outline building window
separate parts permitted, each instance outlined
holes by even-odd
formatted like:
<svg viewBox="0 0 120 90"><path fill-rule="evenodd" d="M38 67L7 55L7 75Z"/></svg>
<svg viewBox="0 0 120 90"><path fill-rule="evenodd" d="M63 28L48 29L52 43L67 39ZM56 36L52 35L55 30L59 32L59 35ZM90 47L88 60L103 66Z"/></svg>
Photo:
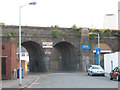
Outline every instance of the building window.
<svg viewBox="0 0 120 90"><path fill-rule="evenodd" d="M25 53L22 53L22 56L25 56Z"/></svg>
<svg viewBox="0 0 120 90"><path fill-rule="evenodd" d="M2 65L1 63L2 67L2 76L6 75L6 57L2 57L1 59L2 63L1 61Z"/></svg>
<svg viewBox="0 0 120 90"><path fill-rule="evenodd" d="M2 49L5 49L5 45L2 45Z"/></svg>

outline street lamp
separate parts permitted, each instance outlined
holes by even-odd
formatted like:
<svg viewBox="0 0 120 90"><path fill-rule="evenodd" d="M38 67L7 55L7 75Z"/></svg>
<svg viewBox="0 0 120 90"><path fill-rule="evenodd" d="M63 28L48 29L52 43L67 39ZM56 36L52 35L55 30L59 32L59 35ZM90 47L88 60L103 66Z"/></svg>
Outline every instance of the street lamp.
<svg viewBox="0 0 120 90"><path fill-rule="evenodd" d="M22 8L27 5L36 5L36 2L30 2L30 3L20 6L19 7L19 84L21 87L21 77L22 79L21 72L21 8Z"/></svg>
<svg viewBox="0 0 120 90"><path fill-rule="evenodd" d="M99 33L95 33L91 32L89 34L91 35L96 34L94 35L98 35L98 48L100 48L100 38Z"/></svg>
<svg viewBox="0 0 120 90"><path fill-rule="evenodd" d="M89 34L91 35L96 34L94 35L98 35L98 48L100 48L100 37L99 33L95 33L91 32ZM100 63L100 57L99 59L99 65ZM97 53L97 52L96 51L96 53ZM100 52L99 51L99 53L100 53Z"/></svg>

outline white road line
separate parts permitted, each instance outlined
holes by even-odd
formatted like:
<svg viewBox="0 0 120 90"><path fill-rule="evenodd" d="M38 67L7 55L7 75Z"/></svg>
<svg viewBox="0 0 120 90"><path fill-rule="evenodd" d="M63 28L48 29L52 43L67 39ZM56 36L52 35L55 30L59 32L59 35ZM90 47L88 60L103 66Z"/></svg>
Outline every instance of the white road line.
<svg viewBox="0 0 120 90"><path fill-rule="evenodd" d="M39 75L37 78L30 83L24 87L22 88L27 88L31 86L32 84L33 86L33 82L34 83L41 78L40 77Z"/></svg>
<svg viewBox="0 0 120 90"><path fill-rule="evenodd" d="M40 78L41 77L37 78L31 85L28 86L30 86L36 83Z"/></svg>

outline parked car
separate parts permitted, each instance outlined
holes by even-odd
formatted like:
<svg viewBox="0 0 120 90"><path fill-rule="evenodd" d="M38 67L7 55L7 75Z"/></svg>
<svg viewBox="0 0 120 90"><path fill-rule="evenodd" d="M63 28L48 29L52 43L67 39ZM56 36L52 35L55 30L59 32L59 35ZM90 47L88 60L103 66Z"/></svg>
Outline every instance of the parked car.
<svg viewBox="0 0 120 90"><path fill-rule="evenodd" d="M110 80L117 79L115 80L120 81L120 67L115 67L114 70L113 69L110 73Z"/></svg>
<svg viewBox="0 0 120 90"><path fill-rule="evenodd" d="M88 69L88 75L92 75L90 76L96 75L100 75L105 76L105 75L104 71L100 65L90 65Z"/></svg>

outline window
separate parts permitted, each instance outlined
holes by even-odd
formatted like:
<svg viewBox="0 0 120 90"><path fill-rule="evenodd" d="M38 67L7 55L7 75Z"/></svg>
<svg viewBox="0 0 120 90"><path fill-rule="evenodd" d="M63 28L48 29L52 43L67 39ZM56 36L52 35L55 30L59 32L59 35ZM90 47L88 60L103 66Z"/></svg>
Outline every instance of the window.
<svg viewBox="0 0 120 90"><path fill-rule="evenodd" d="M22 53L22 56L25 56L25 53Z"/></svg>
<svg viewBox="0 0 120 90"><path fill-rule="evenodd" d="M120 68L118 68L118 71L120 71Z"/></svg>
<svg viewBox="0 0 120 90"><path fill-rule="evenodd" d="M92 69L102 69L99 67L92 67Z"/></svg>
<svg viewBox="0 0 120 90"><path fill-rule="evenodd" d="M2 57L1 59L2 63L1 61L2 65L2 75L6 75L6 57Z"/></svg>
<svg viewBox="0 0 120 90"><path fill-rule="evenodd" d="M117 67L113 70L116 71L117 71Z"/></svg>
<svg viewBox="0 0 120 90"><path fill-rule="evenodd" d="M117 68L117 71L119 71L119 68Z"/></svg>

